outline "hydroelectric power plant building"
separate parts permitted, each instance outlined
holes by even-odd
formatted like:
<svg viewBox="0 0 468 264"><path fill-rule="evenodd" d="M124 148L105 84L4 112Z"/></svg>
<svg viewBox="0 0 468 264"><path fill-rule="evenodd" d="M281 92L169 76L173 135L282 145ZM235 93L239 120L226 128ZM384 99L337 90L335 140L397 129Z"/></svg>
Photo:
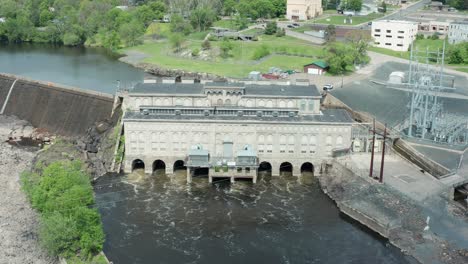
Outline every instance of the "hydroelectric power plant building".
<svg viewBox="0 0 468 264"><path fill-rule="evenodd" d="M124 172L130 172L137 167L144 167L146 174L164 168L167 174L172 174L177 168L187 169L187 179L189 183L195 174L208 174L210 183L213 177L226 177L233 181L237 178L251 178L256 182L258 170L271 170L272 176L279 176L281 172L288 171L299 177L304 170L313 172L315 166L332 157L334 153L349 149L351 145L351 129L353 120L345 109L321 109L320 105L321 95L315 85L311 85L307 82L296 82L293 86L286 82L276 84L256 82L203 82L199 83L183 81L179 83L164 81L147 81L136 85L124 94L123 108L125 112L123 119L125 135L125 149Z"/></svg>

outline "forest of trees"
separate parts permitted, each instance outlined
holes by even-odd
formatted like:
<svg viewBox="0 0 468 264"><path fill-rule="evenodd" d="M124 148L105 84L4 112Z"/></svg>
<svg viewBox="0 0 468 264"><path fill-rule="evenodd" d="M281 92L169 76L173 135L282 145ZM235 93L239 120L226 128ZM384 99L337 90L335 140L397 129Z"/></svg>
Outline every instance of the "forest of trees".
<svg viewBox="0 0 468 264"><path fill-rule="evenodd" d="M131 46L139 44L146 29L152 21L162 19L166 13L187 22L185 31L201 31L206 29L221 16L234 14L239 17L252 19L281 17L286 13L286 0L135 0L131 1L127 0L0 0L0 17L5 21L0 23L0 41L17 42L41 42L71 45L78 45L103 46L113 50L122 46ZM115 6L130 6L125 11Z"/></svg>

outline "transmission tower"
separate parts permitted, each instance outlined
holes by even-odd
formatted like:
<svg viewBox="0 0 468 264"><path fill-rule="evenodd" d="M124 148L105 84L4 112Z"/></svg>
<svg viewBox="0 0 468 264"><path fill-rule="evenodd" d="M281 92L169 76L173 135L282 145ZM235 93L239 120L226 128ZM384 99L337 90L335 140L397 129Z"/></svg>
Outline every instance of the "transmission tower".
<svg viewBox="0 0 468 264"><path fill-rule="evenodd" d="M468 118L451 114L443 114L442 109L442 104L438 99L440 91L454 90L454 87L448 87L444 85L444 70L445 48L445 40L442 50L432 51L428 49L422 51L415 49L412 44L410 55L408 88L411 89L411 97L409 122L407 136L431 140L438 142L467 144Z"/></svg>

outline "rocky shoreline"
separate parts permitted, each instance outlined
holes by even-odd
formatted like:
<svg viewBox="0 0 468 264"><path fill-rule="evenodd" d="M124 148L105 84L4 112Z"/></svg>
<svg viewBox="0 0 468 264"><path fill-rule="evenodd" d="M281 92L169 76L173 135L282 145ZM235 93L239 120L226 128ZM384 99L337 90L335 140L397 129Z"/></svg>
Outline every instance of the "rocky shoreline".
<svg viewBox="0 0 468 264"><path fill-rule="evenodd" d="M46 263L57 263L56 259L49 256L40 248L37 234L38 230L38 215L31 207L26 197L20 188L19 176L22 171L29 169L35 156L40 148L34 147L17 147L7 142L7 140L25 133L34 133L34 129L28 123L13 117L9 117L0 115L0 201L0 246L0 263L18 264L31 263L39 264Z"/></svg>
<svg viewBox="0 0 468 264"><path fill-rule="evenodd" d="M389 186L366 180L356 175L350 170L334 161L330 164L324 164L325 172L318 177L322 189L337 205L342 212L386 238L404 253L412 257L418 262L423 264L434 263L464 264L468 262L468 249L459 249L430 230L425 231L426 219L423 207L412 200L408 199Z"/></svg>
<svg viewBox="0 0 468 264"><path fill-rule="evenodd" d="M144 53L135 51L129 51L122 57L118 60L131 65L134 67L139 68L152 75L159 77L177 77L193 79L204 80L216 80L223 79L226 77L208 73L196 72L192 72L179 69L169 69L152 64L148 63L144 63L143 60L147 57Z"/></svg>

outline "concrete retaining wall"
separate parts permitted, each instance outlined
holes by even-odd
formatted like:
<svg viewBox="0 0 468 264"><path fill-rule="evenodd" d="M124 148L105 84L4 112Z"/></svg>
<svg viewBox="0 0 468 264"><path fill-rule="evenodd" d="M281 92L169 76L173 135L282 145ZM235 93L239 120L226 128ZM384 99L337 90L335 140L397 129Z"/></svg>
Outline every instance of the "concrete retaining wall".
<svg viewBox="0 0 468 264"><path fill-rule="evenodd" d="M401 155L410 161L437 178L447 174L451 172L450 170L436 162L428 158L419 152L403 140L398 138L394 143L393 148Z"/></svg>
<svg viewBox="0 0 468 264"><path fill-rule="evenodd" d="M18 79L12 91L4 112L5 115L15 115L21 119L29 121L34 127L45 129L52 133L67 136L75 136L84 135L87 129L95 123L110 118L114 101L112 95L98 93L54 84L35 81L12 75L0 74L0 110L5 102L7 95L14 80Z"/></svg>

